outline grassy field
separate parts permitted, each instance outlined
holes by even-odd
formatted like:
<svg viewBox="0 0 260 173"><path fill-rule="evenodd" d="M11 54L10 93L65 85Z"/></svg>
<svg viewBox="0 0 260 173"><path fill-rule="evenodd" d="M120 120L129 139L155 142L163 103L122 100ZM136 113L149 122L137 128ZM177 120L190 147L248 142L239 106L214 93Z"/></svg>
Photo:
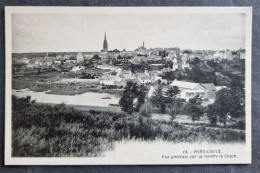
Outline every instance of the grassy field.
<svg viewBox="0 0 260 173"><path fill-rule="evenodd" d="M172 121L175 122L183 125L188 126L193 125L191 126L201 125L210 126L210 122L207 116L200 117L200 119L193 122L190 116L186 115L176 115L175 119ZM170 115L166 114L153 113L152 115L152 119L157 121L161 121L172 122ZM245 119L237 118L237 121L227 121L226 124L227 126L231 126L235 124L240 121L244 120ZM220 126L218 123L216 126L221 127L224 125Z"/></svg>
<svg viewBox="0 0 260 173"><path fill-rule="evenodd" d="M104 152L113 149L115 142L127 139L140 139L146 141L155 141L159 139L165 141L170 141L174 143L189 143L212 142L212 143L241 142L245 142L245 132L242 130L239 131L231 129L217 128L207 128L203 126L184 126L174 122L160 121L156 121L150 118L143 117L136 113L130 115L125 113L108 111L93 110L89 110L90 108L75 107L67 106L63 104L55 105L38 104L28 98L18 98L13 95L12 102L12 157L19 157L81 157L85 156L90 157L102 156Z"/></svg>
<svg viewBox="0 0 260 173"><path fill-rule="evenodd" d="M32 91L36 91L41 92L45 91L50 90L49 94L64 95L71 95L82 94L86 92L93 92L106 93L115 94L121 96L123 91L121 90L112 90L102 89L95 87L91 87L87 85L79 84L69 84L53 83L49 84L46 82L51 81L56 81L61 75L61 73L56 71L50 71L52 72L48 72L31 75L26 75L12 78L12 89L16 89L18 90L27 88ZM62 76L68 78L78 78L82 76L81 74L71 73L67 73Z"/></svg>
<svg viewBox="0 0 260 173"><path fill-rule="evenodd" d="M41 82L45 83L49 81L55 80L60 74L60 72L54 71L50 71L52 72L39 73L41 74L26 75L22 77L13 77L12 82L12 89L23 89L27 88L32 89L37 87L37 83L36 85L34 82Z"/></svg>

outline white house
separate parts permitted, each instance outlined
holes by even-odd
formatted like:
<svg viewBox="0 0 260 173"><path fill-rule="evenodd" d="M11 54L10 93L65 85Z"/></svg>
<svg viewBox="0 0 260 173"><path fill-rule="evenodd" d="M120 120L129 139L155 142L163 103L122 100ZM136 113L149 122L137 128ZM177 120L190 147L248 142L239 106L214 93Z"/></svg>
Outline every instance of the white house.
<svg viewBox="0 0 260 173"><path fill-rule="evenodd" d="M139 79L142 85L143 84L151 83L153 81L148 77L143 77L139 78Z"/></svg>
<svg viewBox="0 0 260 173"><path fill-rule="evenodd" d="M84 58L82 52L78 52L77 55L77 63L81 63L84 62Z"/></svg>
<svg viewBox="0 0 260 173"><path fill-rule="evenodd" d="M182 69L190 68L190 66L187 62L187 64L182 64Z"/></svg>
<svg viewBox="0 0 260 173"><path fill-rule="evenodd" d="M224 57L222 58L230 60L233 59L232 53L233 52L229 50L225 50L224 55Z"/></svg>
<svg viewBox="0 0 260 173"><path fill-rule="evenodd" d="M74 71L72 72L77 73L79 71L84 69L84 67L74 66L71 71Z"/></svg>
<svg viewBox="0 0 260 173"><path fill-rule="evenodd" d="M206 106L214 103L216 98L216 92L212 91L209 91L205 92L205 93L203 97L202 106Z"/></svg>
<svg viewBox="0 0 260 173"><path fill-rule="evenodd" d="M241 49L238 51L237 52L239 59L245 59L245 54L246 56L245 51L245 49Z"/></svg>
<svg viewBox="0 0 260 173"><path fill-rule="evenodd" d="M81 71L80 70L79 66L75 66L70 70L73 71L75 73L77 73L77 71Z"/></svg>
<svg viewBox="0 0 260 173"><path fill-rule="evenodd" d="M61 65L61 61L60 60L56 60L55 59L54 64Z"/></svg>
<svg viewBox="0 0 260 173"><path fill-rule="evenodd" d="M130 70L124 70L126 71L122 71L117 75L121 78L128 79L133 79L137 77L133 74L132 73Z"/></svg>
<svg viewBox="0 0 260 173"><path fill-rule="evenodd" d="M111 75L108 73L104 73L102 77L99 78L99 84L104 85L115 85L116 83L121 81L122 79L118 76Z"/></svg>
<svg viewBox="0 0 260 173"><path fill-rule="evenodd" d="M190 101L188 100L197 96L199 96L203 99L205 99L205 100L210 98L211 99L210 102L212 102L212 98L214 101L215 97L216 88L213 83L205 83L203 84L191 82L181 81L175 80L169 85L172 86L177 86L180 90L179 98L184 99L187 101Z"/></svg>
<svg viewBox="0 0 260 173"><path fill-rule="evenodd" d="M228 59L232 59L233 58L232 53L233 52L229 50L226 50L222 51L215 51L213 55L214 58Z"/></svg>
<svg viewBox="0 0 260 173"><path fill-rule="evenodd" d="M213 58L222 58L223 60L224 56L224 53L226 52L222 51L215 51L213 56L215 57Z"/></svg>
<svg viewBox="0 0 260 173"><path fill-rule="evenodd" d="M29 64L29 59L25 57L24 56L21 60L21 63L25 64Z"/></svg>
<svg viewBox="0 0 260 173"><path fill-rule="evenodd" d="M68 55L64 55L62 58L62 60L68 60L70 56Z"/></svg>
<svg viewBox="0 0 260 173"><path fill-rule="evenodd" d="M187 101L191 98L193 98L198 95L200 95L204 93L204 88L198 83L189 82L183 81L174 80L170 85L171 86L175 86L179 88L181 92L180 92L179 96L181 99L185 99Z"/></svg>

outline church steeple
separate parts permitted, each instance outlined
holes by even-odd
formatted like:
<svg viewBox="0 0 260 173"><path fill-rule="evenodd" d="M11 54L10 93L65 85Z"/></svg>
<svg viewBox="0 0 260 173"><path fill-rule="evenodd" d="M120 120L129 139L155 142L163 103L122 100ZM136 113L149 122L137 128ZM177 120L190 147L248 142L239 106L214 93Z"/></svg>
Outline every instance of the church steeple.
<svg viewBox="0 0 260 173"><path fill-rule="evenodd" d="M108 44L106 38L106 31L105 34L103 45L103 51L107 52L108 50Z"/></svg>
<svg viewBox="0 0 260 173"><path fill-rule="evenodd" d="M144 40L143 42L143 48L144 46Z"/></svg>

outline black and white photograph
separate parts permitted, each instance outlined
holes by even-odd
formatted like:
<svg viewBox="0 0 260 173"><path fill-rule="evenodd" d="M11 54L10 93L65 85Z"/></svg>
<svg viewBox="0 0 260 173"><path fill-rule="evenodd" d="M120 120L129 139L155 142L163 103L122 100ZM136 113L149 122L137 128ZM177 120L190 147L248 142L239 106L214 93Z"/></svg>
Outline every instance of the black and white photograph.
<svg viewBox="0 0 260 173"><path fill-rule="evenodd" d="M251 47L252 9L248 7L6 7L5 19L6 29L6 72L5 165L133 165L160 164L251 164Z"/></svg>

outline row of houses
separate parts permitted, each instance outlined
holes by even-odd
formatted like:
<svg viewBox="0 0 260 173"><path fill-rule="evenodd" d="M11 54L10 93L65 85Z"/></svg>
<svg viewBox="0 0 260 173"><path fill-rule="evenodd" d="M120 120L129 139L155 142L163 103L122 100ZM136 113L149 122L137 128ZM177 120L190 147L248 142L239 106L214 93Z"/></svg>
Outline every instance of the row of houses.
<svg viewBox="0 0 260 173"><path fill-rule="evenodd" d="M183 99L187 102L192 98L194 98L198 96L201 100L202 102L202 106L206 106L215 102L216 96L216 92L224 88L226 88L226 86L216 86L212 83L198 83L183 81L174 80L170 85L163 85L163 92L165 95L169 87L175 86L179 88L180 92L177 96L177 98ZM141 84L156 82L156 81L161 80L167 84L167 81L162 79L158 76L156 76L152 79L147 76L151 74L139 73L133 75L135 76L130 77L132 72L128 71L130 72L125 72L125 75L122 74L118 75L113 75L107 74L97 79L74 79L60 78L62 79L56 81L56 83L75 83L92 86L96 86L100 85L105 86L116 86L120 88L122 88L126 86L127 82L131 81L140 85ZM157 86L156 85L152 86L151 86L147 96L149 98L153 95L155 90Z"/></svg>
<svg viewBox="0 0 260 173"><path fill-rule="evenodd" d="M162 78L161 76L158 76L164 72L161 71L154 71L150 72L146 71L143 73L133 73L129 70L123 70L116 73L117 74L113 74L110 72L104 73L99 79L99 83L103 85L120 85L119 83L123 81L129 80L133 80L139 84L149 84L154 83L160 81L160 83L165 84L167 84L167 80ZM121 86L125 86L125 83L124 85Z"/></svg>
<svg viewBox="0 0 260 173"><path fill-rule="evenodd" d="M166 49L160 48L155 48L157 49L153 49L147 50L148 49L142 50L138 50L137 56L138 55L140 55L144 57L148 57L148 59L151 57L156 56L162 58L162 57L171 58L175 58L179 56L182 57L187 57L190 59L197 58L195 57L202 59L209 59L216 58L232 60L233 59L245 59L245 54L246 56L245 49L240 49L236 51L226 50L217 51L205 50L195 50L187 49L181 50L177 48ZM134 57L140 61L140 56L139 58Z"/></svg>
<svg viewBox="0 0 260 173"><path fill-rule="evenodd" d="M37 57L29 59L25 57L21 58L17 63L21 63L25 65L29 68L44 67L48 67L54 64L57 65L61 65L62 63L63 62L59 60L55 60L53 57L49 57L41 58ZM66 60L65 63L75 63L78 61L74 60Z"/></svg>
<svg viewBox="0 0 260 173"><path fill-rule="evenodd" d="M223 50L225 51L215 51L213 57L214 58L218 58L231 60L234 59L245 59L246 55L245 57L246 54L245 49L241 49L237 51Z"/></svg>

